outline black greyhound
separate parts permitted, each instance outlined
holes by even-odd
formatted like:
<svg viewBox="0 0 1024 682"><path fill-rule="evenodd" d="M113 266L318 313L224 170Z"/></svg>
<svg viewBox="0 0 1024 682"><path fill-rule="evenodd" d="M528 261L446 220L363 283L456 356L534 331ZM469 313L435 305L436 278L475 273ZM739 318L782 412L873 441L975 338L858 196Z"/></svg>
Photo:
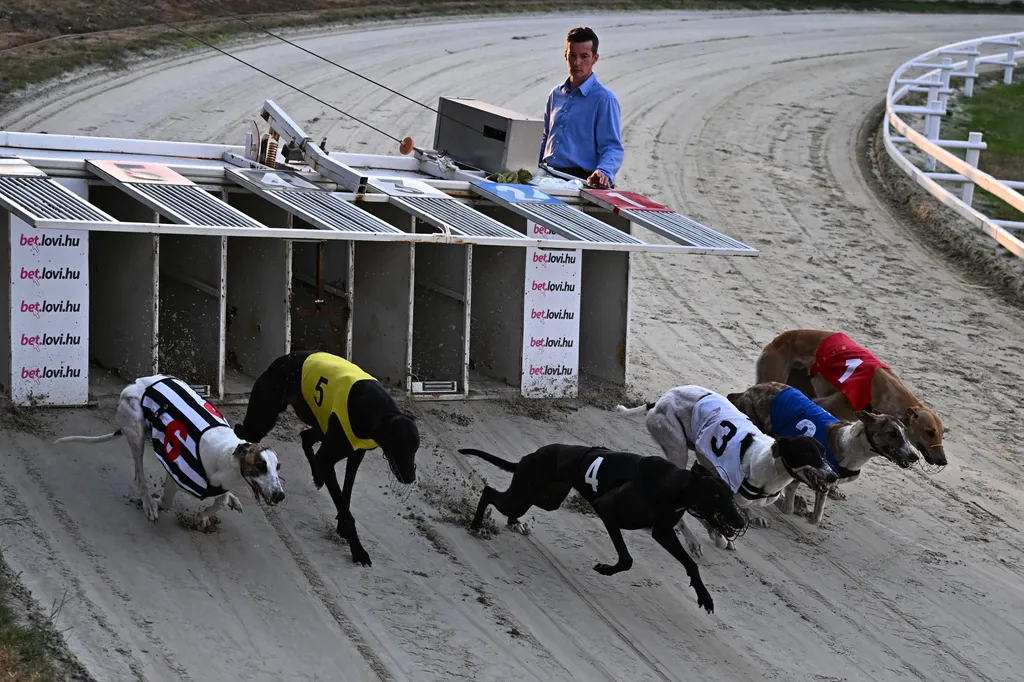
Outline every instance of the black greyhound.
<svg viewBox="0 0 1024 682"><path fill-rule="evenodd" d="M733 537L745 529L746 521L728 485L716 475L685 471L661 456L642 456L637 454L581 445L550 444L541 447L514 463L478 449L459 449L460 453L477 456L506 471L513 472L511 483L504 493L485 485L471 528L480 529L487 506L491 504L508 519L508 526L518 526L520 517L534 505L548 512L558 510L572 488L577 490L591 505L606 527L618 555L616 565L596 564L594 570L607 576L631 569L633 561L622 537L621 530L651 529L653 538L683 564L697 595L699 606L713 613L713 600L702 581L696 564L686 552L674 530L685 511L706 520L726 537Z"/></svg>
<svg viewBox="0 0 1024 682"><path fill-rule="evenodd" d="M416 477L415 455L419 447L419 433L413 418L400 410L392 397L379 382L356 366L335 355L314 351L296 351L277 358L257 380L252 390L243 422L234 426L236 436L257 443L273 429L279 416L290 404L300 420L311 427L300 433L303 451L309 463L316 488L326 485L337 510L337 533L349 542L354 562L370 566L370 557L360 543L350 508L352 490L357 471L366 451L380 446L392 472L401 484L412 484ZM347 458L344 487L340 489L335 472L336 463ZM313 446L322 440L322 445L314 455Z"/></svg>

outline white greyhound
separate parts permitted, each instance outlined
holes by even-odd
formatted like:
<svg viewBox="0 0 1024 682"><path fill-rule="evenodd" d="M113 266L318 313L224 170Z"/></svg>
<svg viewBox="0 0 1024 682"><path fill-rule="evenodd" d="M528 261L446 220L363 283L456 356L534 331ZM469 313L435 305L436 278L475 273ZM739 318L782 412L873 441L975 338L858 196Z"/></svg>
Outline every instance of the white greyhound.
<svg viewBox="0 0 1024 682"><path fill-rule="evenodd" d="M229 490L244 481L249 484L257 501L261 494L272 506L282 501L285 495L278 473L280 466L276 452L263 445L250 443L237 437L231 427L216 408L179 379L162 375L138 378L122 391L115 416L118 429L102 436L69 436L58 439L53 443L79 442L100 443L122 436L126 439L135 463L135 486L148 520L155 522L158 517L158 504L148 492L144 474L143 457L147 439L151 441L156 456L167 471L159 506L167 510L171 509L178 486L200 500L215 497L214 502L201 513L199 529L207 528L216 513L226 508L242 512L240 500Z"/></svg>

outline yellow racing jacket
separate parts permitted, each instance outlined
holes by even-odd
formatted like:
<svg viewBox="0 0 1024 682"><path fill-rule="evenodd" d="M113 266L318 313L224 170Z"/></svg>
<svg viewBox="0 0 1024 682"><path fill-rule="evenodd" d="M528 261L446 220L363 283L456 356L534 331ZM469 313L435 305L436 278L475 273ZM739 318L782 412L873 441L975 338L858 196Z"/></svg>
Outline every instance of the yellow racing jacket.
<svg viewBox="0 0 1024 682"><path fill-rule="evenodd" d="M356 365L338 356L324 352L318 352L310 355L303 363L301 377L301 390L303 397L315 416L323 433L326 434L331 414L336 415L353 449L371 450L377 448L378 444L374 440L357 438L353 432L349 418L348 399L352 385L357 381L375 378L364 371Z"/></svg>

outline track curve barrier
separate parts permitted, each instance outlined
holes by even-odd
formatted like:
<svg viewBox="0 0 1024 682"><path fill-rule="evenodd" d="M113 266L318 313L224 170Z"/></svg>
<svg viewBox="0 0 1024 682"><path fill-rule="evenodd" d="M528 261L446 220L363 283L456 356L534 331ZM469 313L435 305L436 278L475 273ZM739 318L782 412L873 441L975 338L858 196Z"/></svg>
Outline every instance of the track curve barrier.
<svg viewBox="0 0 1024 682"><path fill-rule="evenodd" d="M903 63L892 75L886 95L886 115L883 123L884 145L889 155L900 168L935 197L980 228L1017 257L1024 258L1024 243L1013 232L1024 230L1024 223L991 218L972 207L974 187L979 186L1024 214L1024 182L997 179L977 168L979 156L986 146L982 139L983 131L971 131L968 140L949 140L941 138L939 131L949 95L953 94L954 79L961 84L963 96L971 98L979 67L1003 67L1003 83L1011 85L1017 60L1024 56L1024 31L972 39L939 47ZM927 93L927 103L923 105L900 104L911 93ZM900 114L917 116L923 123L924 133L920 132L901 118ZM915 147L923 157L923 170L902 151L912 152ZM947 189L940 182L959 184L959 194ZM951 153L949 149L965 150L964 160ZM939 163L948 170L937 171Z"/></svg>

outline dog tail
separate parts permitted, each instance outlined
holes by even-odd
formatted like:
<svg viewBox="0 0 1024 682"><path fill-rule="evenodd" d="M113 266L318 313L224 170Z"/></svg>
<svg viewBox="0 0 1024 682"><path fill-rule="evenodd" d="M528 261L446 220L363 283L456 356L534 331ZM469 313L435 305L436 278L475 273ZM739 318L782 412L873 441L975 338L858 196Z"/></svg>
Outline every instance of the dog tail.
<svg viewBox="0 0 1024 682"><path fill-rule="evenodd" d="M478 449L467 448L465 449L459 449L458 452L469 455L474 455L506 471L515 472L518 464L501 458L494 455Z"/></svg>
<svg viewBox="0 0 1024 682"><path fill-rule="evenodd" d="M642 414L649 411L655 407L655 402L649 402L635 407L629 408L621 404L616 406L616 411L624 415L628 415L629 416Z"/></svg>
<svg viewBox="0 0 1024 682"><path fill-rule="evenodd" d="M97 443L109 441L121 436L122 434L122 429L118 428L117 430L107 434L99 436L67 436L56 440L52 443L56 444L68 442L78 442Z"/></svg>

